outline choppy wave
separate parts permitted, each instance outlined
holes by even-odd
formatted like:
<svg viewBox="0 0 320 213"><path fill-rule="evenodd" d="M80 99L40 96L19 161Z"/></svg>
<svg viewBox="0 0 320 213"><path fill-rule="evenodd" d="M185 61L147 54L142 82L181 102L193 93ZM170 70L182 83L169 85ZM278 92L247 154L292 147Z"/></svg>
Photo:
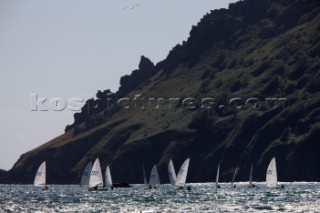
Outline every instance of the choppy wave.
<svg viewBox="0 0 320 213"><path fill-rule="evenodd" d="M113 212L313 212L320 211L320 183L284 183L285 189L270 189L266 187L264 183L258 183L256 188L249 188L247 183L237 183L237 188L232 188L230 184L221 184L221 188L216 190L214 183L203 183L201 184L190 184L193 190L189 191L178 191L173 189L168 185L164 185L160 188L156 190L146 190L143 185L136 185L132 188L120 188L109 191L97 192L93 192L79 186L65 185L52 185L48 191L43 191L30 185L0 185L0 211L3 212Z"/></svg>

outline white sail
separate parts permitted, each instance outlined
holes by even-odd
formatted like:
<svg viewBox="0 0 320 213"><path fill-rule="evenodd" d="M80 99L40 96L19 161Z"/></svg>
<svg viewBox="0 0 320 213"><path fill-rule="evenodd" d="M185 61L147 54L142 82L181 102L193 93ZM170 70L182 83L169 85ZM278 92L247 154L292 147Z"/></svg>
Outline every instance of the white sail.
<svg viewBox="0 0 320 213"><path fill-rule="evenodd" d="M251 164L250 173L249 180L249 184L252 185L253 175L253 164Z"/></svg>
<svg viewBox="0 0 320 213"><path fill-rule="evenodd" d="M44 161L39 167L35 176L34 182L34 186L41 187L45 187L46 185L46 161Z"/></svg>
<svg viewBox="0 0 320 213"><path fill-rule="evenodd" d="M113 187L112 178L111 179L111 174L109 166L106 167L105 180L105 186L106 188L110 188Z"/></svg>
<svg viewBox="0 0 320 213"><path fill-rule="evenodd" d="M92 169L92 162L90 161L86 166L83 172L81 179L80 185L83 186L88 186L89 184L90 173Z"/></svg>
<svg viewBox="0 0 320 213"><path fill-rule="evenodd" d="M172 160L170 159L168 166L168 173L170 182L172 186L174 186L176 182L176 175Z"/></svg>
<svg viewBox="0 0 320 213"><path fill-rule="evenodd" d="M238 167L237 167L234 172L234 174L232 180L232 185L234 185L235 178L237 174L238 170Z"/></svg>
<svg viewBox="0 0 320 213"><path fill-rule="evenodd" d="M143 171L144 185L147 186L148 185L147 178L146 176L144 164L143 165Z"/></svg>
<svg viewBox="0 0 320 213"><path fill-rule="evenodd" d="M101 171L100 163L98 158L97 158L94 163L90 174L89 184L89 188L96 187L100 187L98 186L102 187L103 185L103 179Z"/></svg>
<svg viewBox="0 0 320 213"><path fill-rule="evenodd" d="M219 174L220 166L220 162L218 165L216 177L216 187L218 187L219 179Z"/></svg>
<svg viewBox="0 0 320 213"><path fill-rule="evenodd" d="M156 165L154 165L151 171L149 182L150 187L153 188L158 187L156 186L160 185L160 180L158 172Z"/></svg>
<svg viewBox="0 0 320 213"><path fill-rule="evenodd" d="M277 178L276 161L274 156L269 164L266 175L266 183L268 187L276 187L277 185Z"/></svg>
<svg viewBox="0 0 320 213"><path fill-rule="evenodd" d="M189 157L188 159L186 159L180 168L180 169L177 176L176 180L175 185L179 187L183 187L184 186L186 182L186 178L187 176L188 170L190 159Z"/></svg>

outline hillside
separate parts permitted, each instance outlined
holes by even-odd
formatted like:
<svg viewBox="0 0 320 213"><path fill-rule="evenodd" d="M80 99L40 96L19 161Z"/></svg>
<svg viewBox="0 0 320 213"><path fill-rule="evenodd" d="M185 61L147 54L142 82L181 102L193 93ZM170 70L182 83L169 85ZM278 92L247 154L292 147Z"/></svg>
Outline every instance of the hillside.
<svg viewBox="0 0 320 213"><path fill-rule="evenodd" d="M153 164L158 164L161 182L168 182L167 163L171 157L177 171L185 158L191 157L188 179L191 182L201 182L214 181L217 165L221 161L221 181L230 181L235 168L239 167L238 180L248 181L250 165L254 164L254 180L265 180L265 172L272 155L277 157L279 181L320 181L320 156L318 152L320 145L320 7L318 0L244 0L229 5L229 9L214 10L204 16L197 25L192 27L188 40L174 47L165 59L155 65L146 57L142 56L137 70L121 78L119 91L113 93L109 90L98 91L95 99L88 100L80 113L76 113L74 123L66 127L66 132L39 147L22 155L13 167L1 181L32 183L37 167L46 159L48 167L48 183L78 183L83 169L88 161L100 157L103 168L110 164L114 182L142 183L142 163L150 171Z"/></svg>

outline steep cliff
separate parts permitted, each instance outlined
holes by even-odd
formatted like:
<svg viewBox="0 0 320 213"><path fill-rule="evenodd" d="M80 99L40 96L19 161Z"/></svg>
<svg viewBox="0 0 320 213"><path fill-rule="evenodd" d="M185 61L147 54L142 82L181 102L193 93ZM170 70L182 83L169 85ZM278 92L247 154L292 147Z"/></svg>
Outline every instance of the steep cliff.
<svg viewBox="0 0 320 213"><path fill-rule="evenodd" d="M97 92L97 100L88 100L81 113L75 115L75 122L67 127L65 133L35 149L23 154L8 174L7 181L31 183L38 166L43 160L47 161L48 183L79 183L81 173L87 162L99 157L104 169L108 163L111 167L114 182L142 183L142 163L149 172L153 164L158 164L162 182L168 182L167 171L167 163L171 157L177 170L185 158L191 157L188 181L194 182L213 181L218 162L221 161L221 181L230 181L234 168L239 167L239 174L236 180L247 180L251 163L255 164L254 180L264 180L266 167L272 156L276 156L279 170L279 179L283 181L320 181L320 155L318 155L320 132L320 6L317 0L244 0L230 5L228 9L214 10L204 16L196 26L192 27L189 39L171 50L166 59L155 65L143 56L138 70L133 71L131 75L121 78L119 91L113 93L109 90Z"/></svg>

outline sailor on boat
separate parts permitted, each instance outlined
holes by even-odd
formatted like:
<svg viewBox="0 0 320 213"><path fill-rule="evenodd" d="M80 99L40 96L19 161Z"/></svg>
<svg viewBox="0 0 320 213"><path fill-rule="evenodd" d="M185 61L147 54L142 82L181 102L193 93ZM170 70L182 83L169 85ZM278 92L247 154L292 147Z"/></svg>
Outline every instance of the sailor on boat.
<svg viewBox="0 0 320 213"><path fill-rule="evenodd" d="M149 189L157 189L157 186L153 186L149 185Z"/></svg>
<svg viewBox="0 0 320 213"><path fill-rule="evenodd" d="M283 184L281 185L276 187L276 189L284 189L285 188Z"/></svg>
<svg viewBox="0 0 320 213"><path fill-rule="evenodd" d="M191 187L189 186L181 186L176 188L178 189L176 190L186 190L191 191Z"/></svg>
<svg viewBox="0 0 320 213"><path fill-rule="evenodd" d="M93 187L89 188L89 191L97 191L98 190L98 186Z"/></svg>
<svg viewBox="0 0 320 213"><path fill-rule="evenodd" d="M97 186L93 187L92 187L87 190L92 191L107 191L108 189L109 188L104 188Z"/></svg>

